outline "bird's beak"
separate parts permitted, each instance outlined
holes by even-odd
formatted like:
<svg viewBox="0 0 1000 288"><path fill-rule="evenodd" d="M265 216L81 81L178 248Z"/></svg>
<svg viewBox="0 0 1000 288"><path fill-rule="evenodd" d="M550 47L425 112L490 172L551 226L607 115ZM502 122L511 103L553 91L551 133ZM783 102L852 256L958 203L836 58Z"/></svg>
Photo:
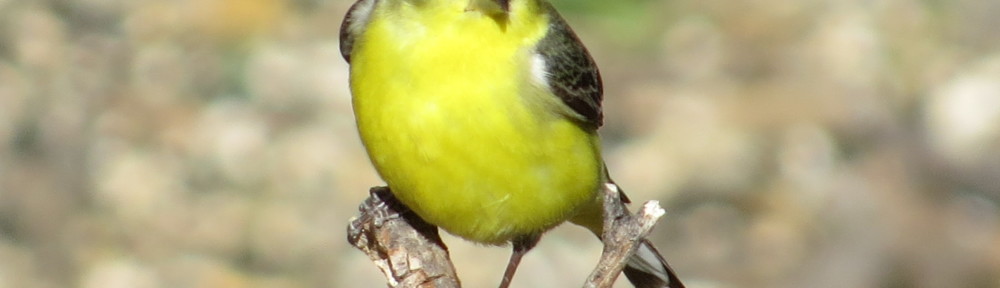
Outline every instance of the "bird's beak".
<svg viewBox="0 0 1000 288"><path fill-rule="evenodd" d="M510 0L470 0L468 5L465 10L466 12L473 11L477 11L488 15L505 14L509 11L510 8L509 4Z"/></svg>

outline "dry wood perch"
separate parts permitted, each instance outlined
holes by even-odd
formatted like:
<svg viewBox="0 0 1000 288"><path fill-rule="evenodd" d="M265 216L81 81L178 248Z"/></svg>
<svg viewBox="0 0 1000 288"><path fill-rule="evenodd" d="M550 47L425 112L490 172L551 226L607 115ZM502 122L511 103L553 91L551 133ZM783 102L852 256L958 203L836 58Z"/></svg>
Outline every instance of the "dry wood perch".
<svg viewBox="0 0 1000 288"><path fill-rule="evenodd" d="M437 228L425 222L397 201L386 187L376 187L371 189L369 198L359 207L360 215L352 220L348 228L348 242L367 254L385 276L389 287L408 288L412 287L431 288L461 287L446 247L439 237ZM633 216L622 201L618 187L612 183L607 183L604 188L604 231L602 237L604 248L599 262L582 287L589 288L611 287L622 271L629 257L634 254L640 242L647 236L664 212L656 200L644 204L642 209Z"/></svg>
<svg viewBox="0 0 1000 288"><path fill-rule="evenodd" d="M460 286L446 247L439 236L437 227L425 222L396 200L387 187L375 187L370 190L370 197L359 206L360 216L352 220L348 227L348 242L365 252L386 277L389 287L408 288L412 287L429 288L456 288Z"/></svg>

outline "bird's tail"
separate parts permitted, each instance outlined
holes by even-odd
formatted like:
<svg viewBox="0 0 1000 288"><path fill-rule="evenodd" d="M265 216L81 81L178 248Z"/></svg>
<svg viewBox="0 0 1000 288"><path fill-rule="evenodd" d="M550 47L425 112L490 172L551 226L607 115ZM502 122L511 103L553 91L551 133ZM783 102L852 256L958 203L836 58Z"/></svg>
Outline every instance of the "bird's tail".
<svg viewBox="0 0 1000 288"><path fill-rule="evenodd" d="M635 254L630 257L623 272L631 283L637 288L683 288L685 287L665 260L651 242L644 238L637 249Z"/></svg>

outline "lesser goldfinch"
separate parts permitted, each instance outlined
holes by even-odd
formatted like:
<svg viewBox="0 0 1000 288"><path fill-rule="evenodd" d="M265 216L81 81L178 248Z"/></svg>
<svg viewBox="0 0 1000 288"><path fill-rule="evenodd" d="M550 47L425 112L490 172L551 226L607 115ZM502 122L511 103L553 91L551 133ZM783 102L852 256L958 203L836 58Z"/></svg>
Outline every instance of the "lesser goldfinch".
<svg viewBox="0 0 1000 288"><path fill-rule="evenodd" d="M544 0L359 0L350 8L341 26L340 46L343 57L350 63L350 85L359 133L373 165L395 196L423 219L455 235L474 242L500 245L512 242L513 252L501 287L506 287L522 256L536 244L542 233L567 220L585 227L600 236L603 227L601 185L611 181L601 157L597 130L602 124L602 80L593 59L555 8ZM684 287L650 242L644 241L623 272L636 287Z"/></svg>

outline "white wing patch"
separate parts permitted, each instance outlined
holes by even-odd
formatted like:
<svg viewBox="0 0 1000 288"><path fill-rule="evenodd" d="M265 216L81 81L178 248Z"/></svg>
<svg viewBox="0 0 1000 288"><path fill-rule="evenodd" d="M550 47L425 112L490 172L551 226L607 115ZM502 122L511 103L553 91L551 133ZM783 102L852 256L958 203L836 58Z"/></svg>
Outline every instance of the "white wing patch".
<svg viewBox="0 0 1000 288"><path fill-rule="evenodd" d="M548 77L548 69L546 61L542 55L537 53L532 55L531 60L531 72L532 78L534 82L545 88L549 88Z"/></svg>
<svg viewBox="0 0 1000 288"><path fill-rule="evenodd" d="M542 54L535 53L531 55L530 64L531 82L534 88L541 89L540 94L529 94L537 97L531 97L533 101L537 101L536 103L545 107L551 112L578 120L585 121L584 117L575 111L564 102L560 100L559 96L554 94L549 78L550 74L549 70L550 68L546 59Z"/></svg>

